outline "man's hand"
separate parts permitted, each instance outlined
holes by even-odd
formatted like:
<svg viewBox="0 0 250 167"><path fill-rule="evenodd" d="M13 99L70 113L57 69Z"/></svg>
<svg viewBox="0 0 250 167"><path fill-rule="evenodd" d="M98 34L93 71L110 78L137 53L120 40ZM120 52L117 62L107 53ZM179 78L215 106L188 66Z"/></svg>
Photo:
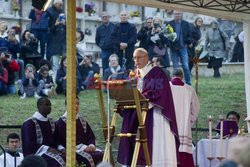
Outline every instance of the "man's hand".
<svg viewBox="0 0 250 167"><path fill-rule="evenodd" d="M128 45L126 44L128 43L122 43L124 42L120 43L120 49L122 50L126 49Z"/></svg>
<svg viewBox="0 0 250 167"><path fill-rule="evenodd" d="M62 153L56 149L54 148L49 147L48 151L54 154L56 154L61 155Z"/></svg>
<svg viewBox="0 0 250 167"><path fill-rule="evenodd" d="M87 146L84 150L86 152L95 152L96 148L95 146L91 144L92 145Z"/></svg>

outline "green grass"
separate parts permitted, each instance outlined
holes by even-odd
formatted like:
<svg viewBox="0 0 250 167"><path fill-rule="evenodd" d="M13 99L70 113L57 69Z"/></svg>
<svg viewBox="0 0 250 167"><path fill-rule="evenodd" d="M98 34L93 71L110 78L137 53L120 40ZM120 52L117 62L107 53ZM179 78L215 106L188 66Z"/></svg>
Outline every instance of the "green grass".
<svg viewBox="0 0 250 167"><path fill-rule="evenodd" d="M236 74L232 75L223 75L221 79L215 79L211 77L199 77L199 87L198 94L200 102L201 108L199 116L198 127L207 128L207 116L210 115L214 116L215 121L217 121L220 115L225 115L229 111L234 110L239 112L241 116L241 125L245 125L245 122L242 121L246 116L245 85L244 84L244 74ZM0 125L20 125L36 111L36 100L33 98L28 98L24 100L19 99L17 95L13 96L0 96ZM90 124L96 136L97 146L104 149L104 144L102 130L102 126L98 101L97 96L95 90L88 90L80 93L80 105L81 115L85 116ZM65 109L64 100L65 100L64 96L57 96L51 99L52 105L52 110L51 117L56 119L64 113ZM14 131L19 132L19 130L11 129L6 130L0 129L0 144L4 145L6 143L6 139L7 133ZM118 144L118 140L116 138L114 141L114 148L116 149ZM116 132L119 131L121 119L119 118ZM198 138L206 137L206 133L200 133ZM107 103L106 94L104 94L105 98L105 109L107 112ZM111 101L111 104L114 104L114 101Z"/></svg>

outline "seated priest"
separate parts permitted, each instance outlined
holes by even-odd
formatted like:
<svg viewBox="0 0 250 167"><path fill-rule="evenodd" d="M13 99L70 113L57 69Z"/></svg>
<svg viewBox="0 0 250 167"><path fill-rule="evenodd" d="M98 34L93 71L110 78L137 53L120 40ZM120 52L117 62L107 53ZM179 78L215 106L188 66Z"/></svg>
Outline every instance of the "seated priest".
<svg viewBox="0 0 250 167"><path fill-rule="evenodd" d="M40 156L44 158L47 163L47 167L64 167L66 166L65 161L65 150L60 151L57 149L56 140L56 131L55 122L50 118L48 116L51 112L51 104L50 100L46 97L41 97L43 98L38 99L37 104L38 112L35 112L32 117L25 121L22 126L21 129L22 145L23 153L25 157L28 155L32 154Z"/></svg>
<svg viewBox="0 0 250 167"><path fill-rule="evenodd" d="M150 158L152 163L152 166L157 167L177 167L178 163L178 157L179 139L174 106L170 85L165 73L164 73L160 67L154 66L150 63L147 51L143 48L139 48L134 51L133 57L135 64L136 68L136 73L138 77L138 90L150 101L149 106L149 110L147 113L146 121L145 121L148 145ZM125 166L130 166L132 159L135 146L135 136L130 138L121 138L120 141L118 153L118 162ZM138 120L136 110L119 110L120 114L123 118L121 133L131 133L136 134L138 127ZM139 154L137 162L137 166L146 166L146 161L142 147L140 148Z"/></svg>
<svg viewBox="0 0 250 167"><path fill-rule="evenodd" d="M101 150L97 149L95 145L95 136L90 126L86 120L78 114L79 112L79 99L80 98L76 97L76 126L76 151L77 155L76 158L79 165L83 164L87 166L87 167L91 167L95 166L100 162L102 161L103 154ZM56 128L58 129L57 144L62 148L66 148L66 128L67 116L67 112L65 112L65 114L59 118L56 122Z"/></svg>
<svg viewBox="0 0 250 167"><path fill-rule="evenodd" d="M23 154L17 151L20 146L20 138L18 134L14 133L10 133L7 137L7 139L8 149L4 151L6 151L5 159L3 153L0 157L0 167L4 167L4 163L5 165L6 163L6 167L11 167L18 166L21 162L23 159ZM5 163L4 162L5 160Z"/></svg>

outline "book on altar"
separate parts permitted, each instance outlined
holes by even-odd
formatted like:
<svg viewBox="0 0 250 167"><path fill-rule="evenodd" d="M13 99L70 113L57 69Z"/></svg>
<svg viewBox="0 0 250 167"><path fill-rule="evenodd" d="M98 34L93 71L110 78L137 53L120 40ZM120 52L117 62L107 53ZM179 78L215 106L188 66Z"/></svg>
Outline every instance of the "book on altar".
<svg viewBox="0 0 250 167"><path fill-rule="evenodd" d="M238 126L236 121L232 121L227 120L223 121L223 138L232 137L238 134ZM220 134L220 126L221 122L219 122L216 127L217 132Z"/></svg>

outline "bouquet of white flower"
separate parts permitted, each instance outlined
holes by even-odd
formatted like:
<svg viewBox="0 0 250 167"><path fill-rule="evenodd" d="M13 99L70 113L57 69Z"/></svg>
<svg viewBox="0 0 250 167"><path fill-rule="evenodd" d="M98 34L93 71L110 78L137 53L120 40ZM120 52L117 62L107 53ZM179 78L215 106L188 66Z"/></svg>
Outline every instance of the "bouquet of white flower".
<svg viewBox="0 0 250 167"><path fill-rule="evenodd" d="M166 38L172 42L174 42L176 40L177 36L177 35L174 31L172 26L168 24L168 25L163 28L161 32Z"/></svg>

